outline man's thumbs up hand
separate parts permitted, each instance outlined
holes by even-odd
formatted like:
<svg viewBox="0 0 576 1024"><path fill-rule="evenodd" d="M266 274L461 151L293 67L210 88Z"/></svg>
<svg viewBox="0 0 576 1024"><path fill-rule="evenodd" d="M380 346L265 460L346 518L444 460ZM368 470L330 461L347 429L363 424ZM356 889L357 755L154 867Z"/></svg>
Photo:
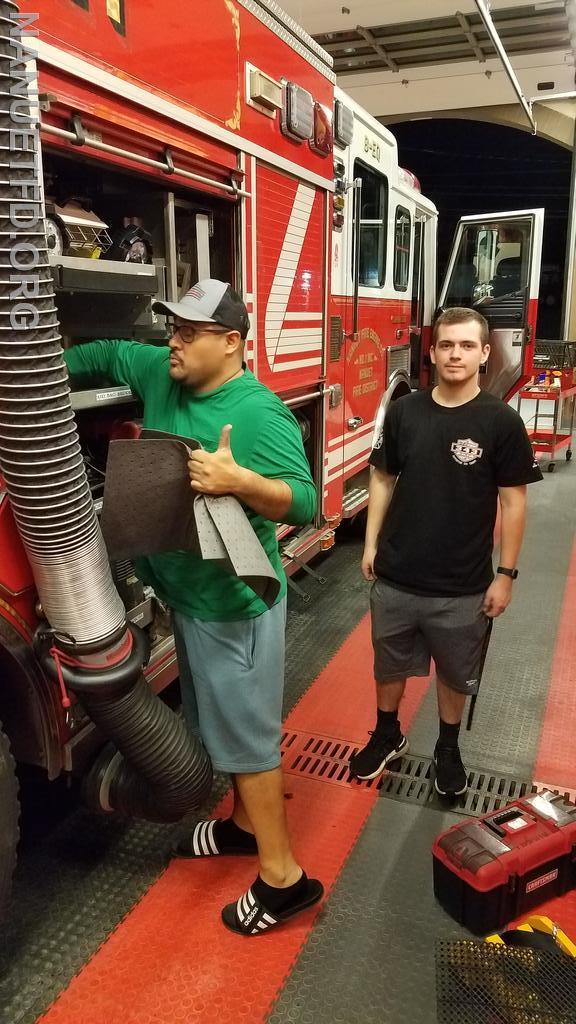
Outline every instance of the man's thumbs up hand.
<svg viewBox="0 0 576 1024"><path fill-rule="evenodd" d="M191 485L193 489L199 492L213 495L232 494L238 493L241 487L244 471L235 461L231 450L230 437L233 425L227 424L222 429L217 450L212 453L199 449L192 452L188 463Z"/></svg>
<svg viewBox="0 0 576 1024"><path fill-rule="evenodd" d="M231 451L230 439L230 435L232 430L232 425L227 423L222 429L219 441L218 447L218 451L226 450Z"/></svg>

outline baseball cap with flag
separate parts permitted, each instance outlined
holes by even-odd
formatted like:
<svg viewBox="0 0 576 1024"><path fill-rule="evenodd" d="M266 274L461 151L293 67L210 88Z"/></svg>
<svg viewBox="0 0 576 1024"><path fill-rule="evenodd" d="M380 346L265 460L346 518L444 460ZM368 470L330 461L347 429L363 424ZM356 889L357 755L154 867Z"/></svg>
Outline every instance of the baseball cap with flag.
<svg viewBox="0 0 576 1024"><path fill-rule="evenodd" d="M177 302L167 302L160 300L153 303L153 311L178 317L183 320L204 323L214 323L240 333L242 340L246 338L249 328L249 319L246 307L239 294L233 290L230 284L216 279L205 279L197 283Z"/></svg>

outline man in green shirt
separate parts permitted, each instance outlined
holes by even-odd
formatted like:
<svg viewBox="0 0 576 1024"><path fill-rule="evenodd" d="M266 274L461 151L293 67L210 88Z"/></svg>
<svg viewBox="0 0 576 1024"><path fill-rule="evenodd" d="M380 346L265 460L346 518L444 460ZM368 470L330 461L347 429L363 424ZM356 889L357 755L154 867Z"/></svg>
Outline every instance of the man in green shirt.
<svg viewBox="0 0 576 1024"><path fill-rule="evenodd" d="M244 582L191 552L175 551L141 559L138 571L173 611L184 710L191 729L203 738L216 770L232 773L234 787L234 808L230 819L199 822L177 849L179 856L198 857L232 854L258 854L260 871L251 888L221 913L226 926L245 935L260 934L321 899L322 883L308 878L292 854L285 815L279 745L284 675L284 641L286 606L286 581L277 547L275 523L305 524L315 516L316 495L298 424L286 406L246 368L242 357L250 320L244 303L228 284L211 279L199 282L177 303L155 302L154 309L175 318L167 349L126 341L97 341L75 347L65 353L69 372L75 378L100 374L131 388L144 404L144 426L196 439L202 447L192 452L189 463L191 487L202 494L233 494L244 506L251 523L282 583L277 600L271 610Z"/></svg>

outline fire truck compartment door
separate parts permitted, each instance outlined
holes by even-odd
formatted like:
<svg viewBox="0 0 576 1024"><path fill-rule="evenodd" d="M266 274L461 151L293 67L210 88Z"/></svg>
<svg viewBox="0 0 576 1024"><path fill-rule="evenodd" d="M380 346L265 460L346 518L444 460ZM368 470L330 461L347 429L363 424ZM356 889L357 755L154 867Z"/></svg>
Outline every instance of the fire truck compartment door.
<svg viewBox="0 0 576 1024"><path fill-rule="evenodd" d="M490 329L490 353L485 371L480 377L481 387L503 399L509 399L532 375L532 358L535 336L542 247L544 209L534 209L464 217L459 221L444 283L440 293L439 311L458 305L477 310L487 319Z"/></svg>

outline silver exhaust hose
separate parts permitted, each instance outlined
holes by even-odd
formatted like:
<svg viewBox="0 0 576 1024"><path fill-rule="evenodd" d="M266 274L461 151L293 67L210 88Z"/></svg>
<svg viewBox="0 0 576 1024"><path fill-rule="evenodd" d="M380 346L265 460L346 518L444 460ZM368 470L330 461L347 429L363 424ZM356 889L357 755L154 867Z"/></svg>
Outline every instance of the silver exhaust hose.
<svg viewBox="0 0 576 1024"><path fill-rule="evenodd" d="M157 804L153 820L175 820L174 802L161 787L178 787L177 807L180 817L206 799L212 781L209 758L199 741L187 735L183 721L142 684L142 663L130 643L124 606L115 588L86 473L75 420L61 342L45 228L36 64L25 38L36 34L33 15L21 15L13 0L0 0L0 467L17 526L33 572L41 604L56 645L75 658L75 668L67 671L67 682L89 709L92 702L110 709L110 674L127 667L139 696L138 706L149 705L148 713L138 715L139 727L128 720L130 703L126 701L126 678L122 679L118 702L127 709L123 717L115 713L111 737L120 751L138 749L138 773L153 792ZM178 736L178 765L169 756L170 770L162 776L165 759L158 755L158 744L172 748ZM89 685L101 664L105 701L100 699L97 686ZM154 704L161 705L162 730L154 735ZM131 776L131 766L116 756L120 776ZM106 736L106 713L95 714ZM42 658L45 667L56 672L52 659ZM172 810L163 819L162 797ZM154 751L147 769L146 748ZM131 813L125 801L119 800L125 813Z"/></svg>

